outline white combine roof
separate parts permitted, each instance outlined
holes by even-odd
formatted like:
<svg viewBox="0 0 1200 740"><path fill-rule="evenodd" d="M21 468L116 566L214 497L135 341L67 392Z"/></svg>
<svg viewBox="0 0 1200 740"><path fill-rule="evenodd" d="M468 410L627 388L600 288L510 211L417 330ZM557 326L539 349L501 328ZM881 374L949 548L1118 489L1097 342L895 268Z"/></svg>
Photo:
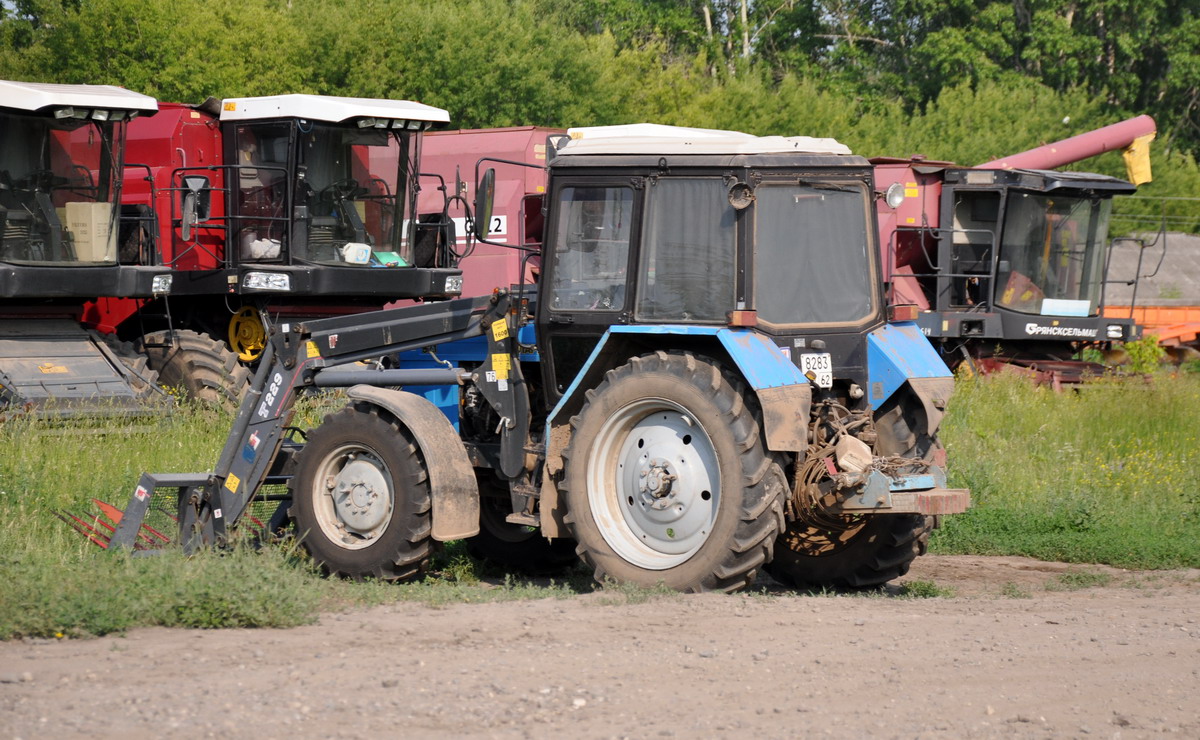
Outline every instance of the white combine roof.
<svg viewBox="0 0 1200 740"><path fill-rule="evenodd" d="M559 150L559 154L760 154L793 152L852 155L848 147L831 138L764 136L756 136L740 132L639 123L623 125L572 128L567 131L571 141Z"/></svg>
<svg viewBox="0 0 1200 740"><path fill-rule="evenodd" d="M81 85L4 81L0 81L0 106L19 110L36 111L51 107L77 107L81 108L149 112L156 112L159 106L154 98L111 85Z"/></svg>
<svg viewBox="0 0 1200 740"><path fill-rule="evenodd" d="M449 114L445 110L415 102L407 101L298 94L274 96L224 99L222 106L221 120L255 120L269 118L297 118L339 123L353 118L375 118L443 123L449 121Z"/></svg>

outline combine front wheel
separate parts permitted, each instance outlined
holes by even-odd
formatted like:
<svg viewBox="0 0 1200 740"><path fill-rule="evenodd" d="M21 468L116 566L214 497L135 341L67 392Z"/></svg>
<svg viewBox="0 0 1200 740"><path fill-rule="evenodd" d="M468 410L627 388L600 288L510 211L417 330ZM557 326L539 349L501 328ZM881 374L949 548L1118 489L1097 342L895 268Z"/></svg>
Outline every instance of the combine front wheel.
<svg viewBox="0 0 1200 740"><path fill-rule="evenodd" d="M408 431L384 416L377 407L358 403L326 418L323 424L310 434L307 443L297 456L295 474L290 485L293 503L291 511L302 545L328 573L358 579L368 577L395 580L411 578L424 571L435 548L431 535L431 507L428 477Z"/></svg>
<svg viewBox="0 0 1200 740"><path fill-rule="evenodd" d="M579 552L601 582L608 578L650 586L660 583L681 591L737 590L751 583L757 570L770 556L771 545L781 527L784 476L778 463L764 449L757 419L745 404L740 381L723 373L717 364L690 354L660 352L635 359L611 372L571 423L574 429L566 457L564 486L567 493L567 521L580 544Z"/></svg>
<svg viewBox="0 0 1200 740"><path fill-rule="evenodd" d="M158 372L160 384L168 388L178 387L190 398L228 409L236 409L249 384L249 372L223 344L207 335L188 330L178 330L174 332L163 331L151 333L142 338L141 346L151 365Z"/></svg>

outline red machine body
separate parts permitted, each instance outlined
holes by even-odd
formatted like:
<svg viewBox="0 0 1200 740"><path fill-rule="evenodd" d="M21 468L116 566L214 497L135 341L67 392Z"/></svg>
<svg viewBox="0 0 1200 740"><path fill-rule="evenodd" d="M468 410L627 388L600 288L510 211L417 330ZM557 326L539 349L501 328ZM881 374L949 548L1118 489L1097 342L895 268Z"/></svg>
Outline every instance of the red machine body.
<svg viewBox="0 0 1200 740"><path fill-rule="evenodd" d="M476 165L483 159L546 165L546 137L566 133L560 129L536 127L506 128L429 132L424 137L422 172L439 175L452 196L457 182L461 182L464 198L469 202L475 199L467 190L476 180ZM542 204L547 178L545 169L485 162L482 167L495 167L497 172L495 205L488 239L515 245L541 245L543 223ZM506 288L521 281L522 251L481 243L459 262L464 274L464 296L486 295L497 287ZM444 184L427 175L422 178L422 189L417 210L422 214L433 214L441 211L444 196L433 188ZM451 205L449 214L453 219L457 236L456 251L461 254L467 247L469 231L462 202ZM535 278L540 260L534 253L526 263L524 281L529 284Z"/></svg>

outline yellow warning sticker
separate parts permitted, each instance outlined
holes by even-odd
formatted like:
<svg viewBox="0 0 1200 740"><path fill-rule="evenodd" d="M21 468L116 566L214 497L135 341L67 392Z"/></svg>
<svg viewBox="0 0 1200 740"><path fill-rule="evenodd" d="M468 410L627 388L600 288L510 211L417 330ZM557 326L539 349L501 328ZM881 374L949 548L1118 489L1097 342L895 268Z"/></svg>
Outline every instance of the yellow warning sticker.
<svg viewBox="0 0 1200 740"><path fill-rule="evenodd" d="M225 487L232 493L236 493L240 485L240 479L235 474L231 473L226 478Z"/></svg>
<svg viewBox="0 0 1200 740"><path fill-rule="evenodd" d="M491 328L494 340L498 342L508 338L509 334L508 326L506 321L501 319L496 321L491 324Z"/></svg>
<svg viewBox="0 0 1200 740"><path fill-rule="evenodd" d="M306 352L308 358L313 358L320 357L320 350L316 343L312 341L308 341L306 344Z"/></svg>
<svg viewBox="0 0 1200 740"><path fill-rule="evenodd" d="M506 354L492 354L491 360L495 374L496 380L508 380L510 369L510 357Z"/></svg>
<svg viewBox="0 0 1200 740"><path fill-rule="evenodd" d="M918 188L914 187L905 187L904 194L906 198L915 198L919 196L919 192Z"/></svg>
<svg viewBox="0 0 1200 740"><path fill-rule="evenodd" d="M62 374L70 372L65 366L58 365L48 362L38 366L39 371L44 374Z"/></svg>
<svg viewBox="0 0 1200 740"><path fill-rule="evenodd" d="M237 111L237 106L236 102L225 101L223 105L223 111Z"/></svg>

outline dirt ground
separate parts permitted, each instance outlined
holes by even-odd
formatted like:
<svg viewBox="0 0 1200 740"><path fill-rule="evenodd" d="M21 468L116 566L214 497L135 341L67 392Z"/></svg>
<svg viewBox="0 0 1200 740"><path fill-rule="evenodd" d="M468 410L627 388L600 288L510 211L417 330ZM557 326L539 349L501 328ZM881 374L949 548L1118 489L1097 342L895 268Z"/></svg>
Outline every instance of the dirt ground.
<svg viewBox="0 0 1200 740"><path fill-rule="evenodd" d="M632 600L601 592L566 600L459 605L441 608L406 603L323 617L317 625L288 630L136 630L125 636L82 641L29 641L0 644L0 736L26 738L99 737L332 737L809 738L1087 738L1200 737L1200 571L1142 573L1005 558L927 556L918 560L908 578L955 589L951 598L803 594L667 596ZM1083 570L1101 577L1062 577Z"/></svg>

